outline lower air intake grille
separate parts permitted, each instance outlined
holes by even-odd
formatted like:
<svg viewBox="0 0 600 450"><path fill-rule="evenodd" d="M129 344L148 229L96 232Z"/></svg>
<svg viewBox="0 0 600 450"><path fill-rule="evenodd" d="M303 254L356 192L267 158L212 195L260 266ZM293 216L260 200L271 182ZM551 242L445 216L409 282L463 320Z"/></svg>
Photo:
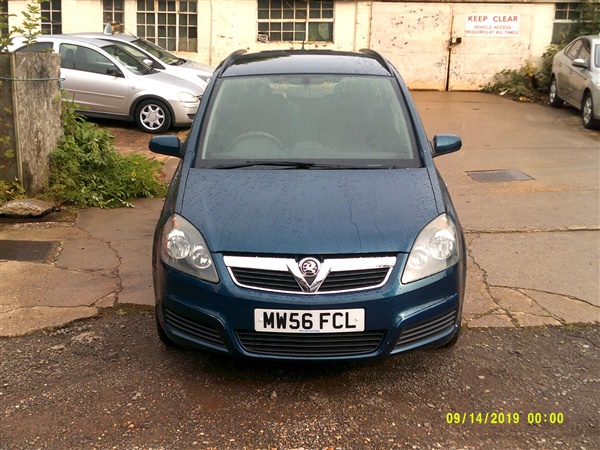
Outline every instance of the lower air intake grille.
<svg viewBox="0 0 600 450"><path fill-rule="evenodd" d="M278 356L301 357L329 357L362 355L374 352L380 345L384 336L384 331L378 331L355 333L330 333L326 334L296 333L278 333L246 331L237 331L238 338L242 346L246 351L257 354Z"/></svg>
<svg viewBox="0 0 600 450"><path fill-rule="evenodd" d="M450 312L430 320L418 323L404 328L395 346L395 349L410 346L421 341L427 340L439 335L443 335L449 333L453 328L456 322L456 311L452 311Z"/></svg>
<svg viewBox="0 0 600 450"><path fill-rule="evenodd" d="M204 323L196 322L181 316L169 310L164 311L166 324L174 331L181 334L186 335L194 339L217 347L226 348L226 345L218 328Z"/></svg>

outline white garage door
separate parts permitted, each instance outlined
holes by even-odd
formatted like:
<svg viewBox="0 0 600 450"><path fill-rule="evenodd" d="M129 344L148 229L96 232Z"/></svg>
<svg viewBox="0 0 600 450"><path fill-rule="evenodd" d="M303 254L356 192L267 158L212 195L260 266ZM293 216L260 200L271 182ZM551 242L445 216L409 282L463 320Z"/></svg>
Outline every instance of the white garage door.
<svg viewBox="0 0 600 450"><path fill-rule="evenodd" d="M373 4L371 35L371 47L384 55L397 67L410 89L445 90L478 90L493 79L495 74L505 69L521 67L529 57L533 5L477 4L473 3L447 4L377 2Z"/></svg>

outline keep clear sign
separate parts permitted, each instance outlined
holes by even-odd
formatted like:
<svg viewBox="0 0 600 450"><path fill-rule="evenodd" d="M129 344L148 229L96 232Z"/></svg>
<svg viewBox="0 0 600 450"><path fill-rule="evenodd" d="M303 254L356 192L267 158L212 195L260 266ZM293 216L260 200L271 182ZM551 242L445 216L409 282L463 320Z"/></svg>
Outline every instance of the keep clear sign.
<svg viewBox="0 0 600 450"><path fill-rule="evenodd" d="M501 37L515 37L519 35L519 24L520 16L512 14L473 14L466 16L465 36L478 36Z"/></svg>

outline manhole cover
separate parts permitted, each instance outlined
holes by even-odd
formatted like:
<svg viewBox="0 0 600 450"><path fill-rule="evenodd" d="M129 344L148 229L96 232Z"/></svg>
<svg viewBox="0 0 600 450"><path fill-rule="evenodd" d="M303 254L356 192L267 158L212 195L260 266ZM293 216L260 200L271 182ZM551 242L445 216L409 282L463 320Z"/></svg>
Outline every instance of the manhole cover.
<svg viewBox="0 0 600 450"><path fill-rule="evenodd" d="M476 181L483 182L501 182L524 181L533 180L533 178L519 170L515 169L504 169L502 170L467 171L466 174Z"/></svg>
<svg viewBox="0 0 600 450"><path fill-rule="evenodd" d="M58 242L38 241L8 240L0 240L0 259L5 260L19 261L42 262L46 260L52 250L59 244Z"/></svg>

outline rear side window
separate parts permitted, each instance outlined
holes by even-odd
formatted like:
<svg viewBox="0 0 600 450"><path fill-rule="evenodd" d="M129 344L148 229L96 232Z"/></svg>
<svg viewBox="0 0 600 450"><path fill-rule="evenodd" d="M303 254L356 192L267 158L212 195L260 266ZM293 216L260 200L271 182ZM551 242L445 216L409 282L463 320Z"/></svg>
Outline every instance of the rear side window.
<svg viewBox="0 0 600 450"><path fill-rule="evenodd" d="M32 44L31 45L22 47L16 50L18 52L36 52L51 51L53 48L53 43L49 42L36 42Z"/></svg>
<svg viewBox="0 0 600 450"><path fill-rule="evenodd" d="M395 166L420 167L420 160L406 106L394 78L377 76L316 75L276 75L270 76L224 78L218 82L210 104L196 163L201 166L203 161L265 159L351 161L369 165L369 162L393 161Z"/></svg>

